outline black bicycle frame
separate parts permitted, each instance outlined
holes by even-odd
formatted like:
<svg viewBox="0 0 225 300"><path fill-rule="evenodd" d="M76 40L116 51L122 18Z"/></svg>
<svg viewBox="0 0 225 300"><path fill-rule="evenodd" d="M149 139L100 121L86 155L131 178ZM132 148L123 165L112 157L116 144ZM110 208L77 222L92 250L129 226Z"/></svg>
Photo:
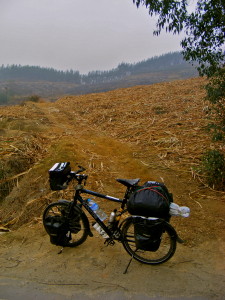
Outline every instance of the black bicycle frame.
<svg viewBox="0 0 225 300"><path fill-rule="evenodd" d="M74 197L75 203L76 204L77 199L82 205L96 221L108 235L108 236L112 238L113 234L113 233L104 223L97 215L89 206L87 203L87 201L82 198L80 194L81 193L83 193L95 196L101 198L105 199L119 203L123 203L123 200L122 200L118 198L107 195L102 194L100 193L85 189L81 188L83 189L77 190Z"/></svg>
<svg viewBox="0 0 225 300"><path fill-rule="evenodd" d="M102 194L100 193L85 189L81 189L81 193L86 193L97 197L106 199L112 201L121 203L124 201L118 198L107 195Z"/></svg>

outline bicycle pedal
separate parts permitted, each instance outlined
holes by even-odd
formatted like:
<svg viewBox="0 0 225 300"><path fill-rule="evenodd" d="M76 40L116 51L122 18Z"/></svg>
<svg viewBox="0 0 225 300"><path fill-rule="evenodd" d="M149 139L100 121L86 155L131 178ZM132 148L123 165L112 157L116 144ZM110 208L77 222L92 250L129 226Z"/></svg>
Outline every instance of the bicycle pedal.
<svg viewBox="0 0 225 300"><path fill-rule="evenodd" d="M108 239L103 243L106 244L107 247L108 245L113 246L115 243L116 242L110 239Z"/></svg>
<svg viewBox="0 0 225 300"><path fill-rule="evenodd" d="M177 242L181 244L185 243L185 240L181 239L178 235L177 238Z"/></svg>

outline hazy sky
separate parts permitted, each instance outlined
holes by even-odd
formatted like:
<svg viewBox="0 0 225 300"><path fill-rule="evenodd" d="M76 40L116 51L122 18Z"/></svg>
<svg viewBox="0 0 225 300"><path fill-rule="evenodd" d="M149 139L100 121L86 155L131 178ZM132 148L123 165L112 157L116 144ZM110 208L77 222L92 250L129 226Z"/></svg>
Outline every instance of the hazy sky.
<svg viewBox="0 0 225 300"><path fill-rule="evenodd" d="M168 52L181 50L180 44L181 36L175 36L164 32L159 37L153 36L153 30L155 27L155 20L149 16L147 9L144 7L137 9L132 0L0 0L0 65L15 64L28 65L32 65L44 67L51 67L60 70L77 70L82 74L96 70L109 70L118 66L120 62L133 63L155 56L163 54Z"/></svg>

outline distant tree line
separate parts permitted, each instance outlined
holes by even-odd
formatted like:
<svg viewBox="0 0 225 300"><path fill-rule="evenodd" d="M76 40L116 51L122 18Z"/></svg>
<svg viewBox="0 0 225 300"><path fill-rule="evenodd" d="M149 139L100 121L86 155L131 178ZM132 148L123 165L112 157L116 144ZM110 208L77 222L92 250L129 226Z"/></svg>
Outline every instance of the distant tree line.
<svg viewBox="0 0 225 300"><path fill-rule="evenodd" d="M12 105L22 103L30 99L31 95L38 95L43 99L47 97L49 101L54 101L59 97L66 94L78 95L92 93L104 92L118 88L124 88L136 85L140 85L151 84L167 80L181 78L188 78L198 75L195 67L183 60L182 54L178 52L164 54L160 56L156 56L140 62L132 64L122 62L115 68L108 71L93 71L82 76L78 71L59 71L52 68L45 68L37 66L28 66L14 65L0 66L0 105Z"/></svg>
<svg viewBox="0 0 225 300"><path fill-rule="evenodd" d="M16 80L23 81L42 81L63 82L67 82L80 83L80 75L78 71L72 71L74 70L66 71L59 71L52 68L44 68L37 66L26 66L16 65L12 64L14 65L10 65L4 66L3 64L0 68L0 81Z"/></svg>
<svg viewBox="0 0 225 300"><path fill-rule="evenodd" d="M86 75L82 75L82 84L89 84L104 83L109 82L116 81L129 76L134 75L156 72L161 71L171 71L175 68L181 69L191 65L183 59L182 53L178 52L174 52L172 53L168 53L160 56L156 56L140 62L132 64L122 62L118 67L109 71L96 71L90 72Z"/></svg>
<svg viewBox="0 0 225 300"><path fill-rule="evenodd" d="M77 84L90 84L103 83L115 81L119 80L128 76L143 73L147 73L173 69L175 67L179 67L181 68L189 64L183 59L181 52L174 52L151 58L134 64L124 63L119 64L116 68L108 71L92 71L85 75L80 74L79 71L75 71L71 70L67 71L59 71L52 68L45 68L37 66L32 66L10 65L4 66L3 64L0 68L0 81L18 80L19 81L40 81L61 82L65 82Z"/></svg>

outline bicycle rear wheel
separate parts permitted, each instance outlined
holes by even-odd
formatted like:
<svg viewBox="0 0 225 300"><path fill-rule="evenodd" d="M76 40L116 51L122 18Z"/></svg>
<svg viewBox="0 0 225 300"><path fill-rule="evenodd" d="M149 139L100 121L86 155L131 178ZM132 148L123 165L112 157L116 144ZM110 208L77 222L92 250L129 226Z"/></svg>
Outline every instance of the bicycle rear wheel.
<svg viewBox="0 0 225 300"><path fill-rule="evenodd" d="M88 220L86 216L80 208L75 206L71 216L68 220L71 238L65 246L68 247L73 247L77 246L81 244L87 239L88 233L89 224ZM64 217L68 216L69 210L69 204L71 203L61 202L56 202L58 203L53 203L46 207L43 214L43 223L46 230L47 232L47 229L45 225L45 221L48 217L55 216Z"/></svg>
<svg viewBox="0 0 225 300"><path fill-rule="evenodd" d="M174 229L167 222L163 221L158 221L158 225L161 226L161 232L159 238L158 245L155 244L155 241L149 245L146 244L147 238L144 239L145 244L141 246L140 245L137 240L137 232L135 226L138 225L139 219L141 223L142 217L135 218L137 217L130 217L126 219L124 224L121 230L122 232L122 243L125 249L133 258L142 263L153 265L155 265L163 263L170 259L174 255L176 248L176 233Z"/></svg>

